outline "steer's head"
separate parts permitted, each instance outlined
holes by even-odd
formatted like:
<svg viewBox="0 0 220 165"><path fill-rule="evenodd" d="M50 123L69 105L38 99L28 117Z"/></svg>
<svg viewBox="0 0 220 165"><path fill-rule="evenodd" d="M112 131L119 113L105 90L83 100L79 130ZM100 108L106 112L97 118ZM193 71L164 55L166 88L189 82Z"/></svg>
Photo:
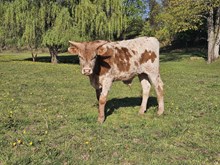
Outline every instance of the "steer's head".
<svg viewBox="0 0 220 165"><path fill-rule="evenodd" d="M97 49L103 45L107 43L108 43L108 41L100 40L96 41L90 42L78 42L70 41L68 42L72 45L68 48L68 51L72 54L76 54L79 56L80 64L82 70L82 74L89 76L90 75L94 72L93 71L95 65L97 54Z"/></svg>

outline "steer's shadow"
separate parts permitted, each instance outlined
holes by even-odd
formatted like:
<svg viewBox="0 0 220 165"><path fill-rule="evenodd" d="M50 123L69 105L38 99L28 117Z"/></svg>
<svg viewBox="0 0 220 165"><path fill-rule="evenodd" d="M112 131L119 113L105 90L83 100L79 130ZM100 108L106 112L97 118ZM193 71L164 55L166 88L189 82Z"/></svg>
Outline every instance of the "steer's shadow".
<svg viewBox="0 0 220 165"><path fill-rule="evenodd" d="M140 106L141 104L142 98L140 97L127 97L123 98L114 98L108 101L107 101L105 109L105 112L106 118L112 114L113 112L117 110L121 107L131 107ZM157 98L155 97L149 97L147 107L147 109L151 107L157 106L158 105L157 100Z"/></svg>

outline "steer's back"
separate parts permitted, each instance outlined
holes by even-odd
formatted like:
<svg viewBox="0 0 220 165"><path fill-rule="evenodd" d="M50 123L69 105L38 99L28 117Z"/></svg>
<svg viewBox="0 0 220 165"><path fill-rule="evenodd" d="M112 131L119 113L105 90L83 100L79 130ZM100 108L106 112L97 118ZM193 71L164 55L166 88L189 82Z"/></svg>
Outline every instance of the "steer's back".
<svg viewBox="0 0 220 165"><path fill-rule="evenodd" d="M122 47L126 47L132 50L137 51L137 52L140 56L145 50L152 51L159 56L159 41L154 37L140 37L138 38L129 40L125 40L117 42L118 45Z"/></svg>
<svg viewBox="0 0 220 165"><path fill-rule="evenodd" d="M121 41L117 42L113 42L106 45L109 48L114 49L114 57L112 61L112 70L111 75L113 75L114 76L116 80L127 80L132 79L135 75L143 73L147 73L154 72L154 73L159 72L159 43L157 39L153 37L139 37L139 38L128 40Z"/></svg>

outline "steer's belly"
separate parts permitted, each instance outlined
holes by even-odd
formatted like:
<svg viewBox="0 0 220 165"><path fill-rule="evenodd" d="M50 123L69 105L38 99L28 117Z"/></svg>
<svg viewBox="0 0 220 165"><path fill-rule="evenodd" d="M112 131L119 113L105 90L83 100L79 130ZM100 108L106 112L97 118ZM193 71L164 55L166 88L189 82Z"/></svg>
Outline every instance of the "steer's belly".
<svg viewBox="0 0 220 165"><path fill-rule="evenodd" d="M119 80L125 81L128 80L132 79L138 74L135 72L130 73L126 72L122 72L120 73L119 73L114 76L114 80L118 81Z"/></svg>

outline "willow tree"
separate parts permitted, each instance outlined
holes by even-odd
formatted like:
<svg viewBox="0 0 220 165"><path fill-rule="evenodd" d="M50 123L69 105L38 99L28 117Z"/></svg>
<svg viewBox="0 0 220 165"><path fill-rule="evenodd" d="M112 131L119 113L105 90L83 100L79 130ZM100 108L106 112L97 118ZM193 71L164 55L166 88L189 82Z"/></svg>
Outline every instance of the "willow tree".
<svg viewBox="0 0 220 165"><path fill-rule="evenodd" d="M67 8L62 8L58 13L54 22L54 24L51 28L46 31L43 37L43 45L47 46L51 55L51 62L53 63L57 63L57 57L59 49L68 44L67 40L74 39L70 37L75 33L74 38L78 40L77 36L79 35L75 32L79 31L77 29L72 23L73 22L69 12Z"/></svg>
<svg viewBox="0 0 220 165"><path fill-rule="evenodd" d="M27 4L25 0L21 2L18 0L16 0L12 2L4 1L6 2L1 2L1 5L5 6L3 7L3 11L4 9L2 16L1 14L2 20L2 25L1 27L4 32L5 44L10 45L14 45L19 46L21 42L21 39L20 41L23 31L23 27L25 18L25 14L21 11L24 9L25 9ZM24 19L21 19L22 18Z"/></svg>
<svg viewBox="0 0 220 165"><path fill-rule="evenodd" d="M19 47L26 45L31 49L32 55L33 57L33 52L34 48L37 48L40 44L41 33L40 32L38 17L36 17L36 13L38 13L38 7L28 0L17 0L10 2L11 1L6 1L2 2L3 10L4 10L2 16L2 22L3 26L1 26L4 32L5 43L8 45L15 45Z"/></svg>
<svg viewBox="0 0 220 165"><path fill-rule="evenodd" d="M36 17L36 13L39 13L39 9L38 6L32 5L30 5L29 10L28 9L25 13L29 16L25 19L24 31L22 37L22 44L24 45L28 45L28 46L31 51L33 61L35 61L35 60L37 56L37 50L39 46L40 46L42 41L42 37L43 31L41 26L41 21L40 17Z"/></svg>
<svg viewBox="0 0 220 165"><path fill-rule="evenodd" d="M0 4L4 6L0 13L2 13L0 20L0 34L3 34L3 37L0 37L0 40L4 40L5 44L13 44L19 46L28 45L32 52L34 58L34 50L43 45L44 46L48 47L51 57L51 61L56 64L57 60L57 55L59 50L67 45L69 40L83 40L106 39L112 40L120 38L123 32L126 28L129 22L125 2L129 1L130 4L137 1L129 0L57 0L43 0L39 1L27 0L2 0ZM143 0L139 0L137 2L141 1Z"/></svg>
<svg viewBox="0 0 220 165"><path fill-rule="evenodd" d="M40 2L39 15L40 21L40 25L42 32L42 45L47 47L49 50L51 57L51 61L52 63L56 63L58 62L57 58L58 52L62 47L67 46L68 42L67 41L74 38L78 39L78 30L77 30L75 22L73 20L74 17L71 11L75 9L75 7L78 3L78 1L76 0L71 0L67 1L63 0L61 1L53 0L51 1L43 0L41 1Z"/></svg>
<svg viewBox="0 0 220 165"><path fill-rule="evenodd" d="M79 5L76 6L75 11L75 20L78 25L80 29L80 36L86 39L114 39L120 36L122 32L126 27L127 23L126 19L126 15L124 13L123 0L98 0L94 1L90 0L81 0L79 4Z"/></svg>

